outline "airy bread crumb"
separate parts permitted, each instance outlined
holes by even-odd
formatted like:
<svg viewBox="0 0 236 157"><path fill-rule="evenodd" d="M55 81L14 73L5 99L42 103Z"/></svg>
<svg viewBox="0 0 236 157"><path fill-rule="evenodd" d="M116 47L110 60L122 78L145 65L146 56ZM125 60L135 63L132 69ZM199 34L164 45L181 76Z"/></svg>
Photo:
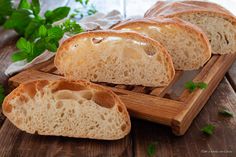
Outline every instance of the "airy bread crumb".
<svg viewBox="0 0 236 157"><path fill-rule="evenodd" d="M122 138L130 132L131 125L129 116L125 106L118 97L113 92L98 85L93 84L86 81L75 81L57 80L53 81L39 80L22 84L6 97L3 104L3 112L10 121L20 129L32 134L63 136L85 138L100 139L113 140Z"/></svg>
<svg viewBox="0 0 236 157"><path fill-rule="evenodd" d="M96 31L92 32L88 32L77 35L67 40L61 45L56 54L54 63L58 69L67 79L72 80L86 79L95 82L105 82L119 84L153 86L166 86L173 78L175 73L171 57L163 46L156 41L152 39L133 32L109 31Z"/></svg>

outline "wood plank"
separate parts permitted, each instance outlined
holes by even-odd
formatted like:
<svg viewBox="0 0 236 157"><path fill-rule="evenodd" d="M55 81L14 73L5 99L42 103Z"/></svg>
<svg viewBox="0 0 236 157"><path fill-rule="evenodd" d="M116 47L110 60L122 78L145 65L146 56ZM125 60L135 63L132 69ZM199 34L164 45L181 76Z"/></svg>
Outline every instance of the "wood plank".
<svg viewBox="0 0 236 157"><path fill-rule="evenodd" d="M71 157L79 157L77 156L86 157L102 157L106 156L119 157L133 157L132 150L132 139L130 134L123 139L114 141L92 140L88 139L70 138L64 137L48 136L32 135L21 131L9 122L9 120L6 120L0 131L0 147L1 145L0 152L1 156L8 157L14 157L18 156L27 157L45 157L43 156L52 157L57 156L64 157L62 156Z"/></svg>
<svg viewBox="0 0 236 157"><path fill-rule="evenodd" d="M157 88L153 89L150 94L153 95L161 97L163 97L168 91L172 86L173 85L175 84L182 75L183 73L183 71L176 71L174 78L171 82L167 87Z"/></svg>
<svg viewBox="0 0 236 157"><path fill-rule="evenodd" d="M204 75L204 70L203 70L198 74L194 80L195 81L202 81L209 85L208 86L206 90L201 90L199 89L191 93L185 90L185 91L181 97L186 99L184 101L185 106L181 112L173 119L172 128L174 133L178 135L183 135L187 130L193 120L197 115L204 105L219 83L221 78L222 78L227 71L227 70L234 61L236 57L236 56L235 54L228 55L220 56L210 69L208 69L208 73L206 68L206 72Z"/></svg>
<svg viewBox="0 0 236 157"><path fill-rule="evenodd" d="M0 27L0 38L1 36L0 44L0 48L7 46L5 45L10 45L15 42L18 38L17 33L16 35L15 31L11 30L6 30L2 28L4 27Z"/></svg>
<svg viewBox="0 0 236 157"><path fill-rule="evenodd" d="M171 129L165 126L160 125L144 121L133 121L132 126L134 128L133 132L134 142L134 152L136 157L148 157L147 153L147 149L148 145L154 142L158 142L156 146L156 154L152 157L172 157L202 157L200 156L209 157L235 157L236 155L235 147L236 139L236 115L236 95L229 83L226 79L223 79L205 106L200 113L193 122L189 129L184 136L175 136L171 133ZM208 136L204 135L200 130L204 126L209 123L214 125L216 127L213 136ZM217 114L220 107L225 107L234 113L234 117L230 118ZM210 151L218 151L217 153L210 153ZM225 151L224 153L219 151Z"/></svg>
<svg viewBox="0 0 236 157"><path fill-rule="evenodd" d="M231 84L234 90L236 91L236 60L229 70L226 76L227 76L227 78Z"/></svg>
<svg viewBox="0 0 236 157"><path fill-rule="evenodd" d="M11 60L11 56L16 49L15 44L16 41L12 39L13 40L6 42L8 41L4 42L4 46L0 47L0 72L1 70L0 75L0 83L2 84L6 84L7 82L5 81L9 78L4 74L4 72L8 66L12 63ZM1 44L1 39L0 42Z"/></svg>
<svg viewBox="0 0 236 157"><path fill-rule="evenodd" d="M11 61L10 57L15 50L15 43L18 38L18 37L14 31L10 30L4 30L1 26L0 29L0 38L1 36L0 45L0 84L2 84L5 88L6 90L7 81L8 77L4 74L5 69L10 65ZM5 117L2 113L1 104L0 105L0 129L5 119Z"/></svg>
<svg viewBox="0 0 236 157"><path fill-rule="evenodd" d="M209 73L210 69L215 63L216 61L220 59L220 56L218 55L213 55L212 57L208 62L202 69L200 73L197 75L193 81L203 81L204 76L208 73ZM181 95L179 98L180 100L185 101L188 97L190 94L188 91L189 90L185 90Z"/></svg>

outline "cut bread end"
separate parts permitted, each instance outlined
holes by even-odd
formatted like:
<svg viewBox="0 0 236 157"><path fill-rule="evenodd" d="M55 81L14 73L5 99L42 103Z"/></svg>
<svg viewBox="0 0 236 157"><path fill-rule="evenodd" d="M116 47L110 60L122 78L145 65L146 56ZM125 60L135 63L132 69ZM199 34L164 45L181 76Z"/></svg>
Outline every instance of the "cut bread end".
<svg viewBox="0 0 236 157"><path fill-rule="evenodd" d="M175 73L172 60L166 49L158 42L152 39L133 32L109 31L96 31L79 34L73 37L64 42L60 47L56 55L54 63L60 72L65 75L66 79L73 80L85 79L94 82L105 82L117 84L152 86L165 86L169 84L173 78Z"/></svg>
<svg viewBox="0 0 236 157"><path fill-rule="evenodd" d="M3 104L3 112L10 121L20 129L32 134L63 136L83 138L101 139L108 140L113 140L122 138L130 132L131 125L128 113L125 106L118 97L113 92L98 85L93 84L86 81L73 81L59 80L55 81L39 80L22 84L6 97Z"/></svg>
<svg viewBox="0 0 236 157"><path fill-rule="evenodd" d="M200 12L194 12L190 13L183 13L176 16L180 18L198 26L199 27L205 32L211 44L213 52L211 53L216 54L227 54L236 53L236 19L228 15L226 15L222 13Z"/></svg>
<svg viewBox="0 0 236 157"><path fill-rule="evenodd" d="M207 38L203 32L199 29L194 26L190 23L184 21L177 18L164 18L158 17L160 18L151 18L130 20L125 22L121 23L112 29L119 30L134 31L143 34L160 42L164 46L166 47L173 60L174 66L176 70L191 70L198 69L204 65L208 61L211 56L211 48Z"/></svg>

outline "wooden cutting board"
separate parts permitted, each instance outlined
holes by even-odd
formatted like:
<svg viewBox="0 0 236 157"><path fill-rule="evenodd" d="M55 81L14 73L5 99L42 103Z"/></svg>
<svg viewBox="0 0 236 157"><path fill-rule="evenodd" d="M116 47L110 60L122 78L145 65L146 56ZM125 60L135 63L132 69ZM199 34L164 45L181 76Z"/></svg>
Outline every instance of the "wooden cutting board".
<svg viewBox="0 0 236 157"><path fill-rule="evenodd" d="M174 79L167 87L157 88L146 87L140 86L120 85L104 83L98 83L112 89L121 99L126 105L131 116L166 125L171 127L174 134L178 135L182 135L186 132L193 120L197 115L203 107L231 65L232 65L236 58L236 54L230 54L228 55L213 55L206 65L200 70L196 72L192 80L195 82L204 82L208 84L208 86L205 90L198 89L191 93L187 90L180 90L174 87L186 77L186 72L181 71L177 71ZM30 69L17 74L9 79L9 84L12 89L16 88L19 84L29 81L40 79L59 79L63 77L58 72L56 68L53 63L53 59L48 61L37 65Z"/></svg>

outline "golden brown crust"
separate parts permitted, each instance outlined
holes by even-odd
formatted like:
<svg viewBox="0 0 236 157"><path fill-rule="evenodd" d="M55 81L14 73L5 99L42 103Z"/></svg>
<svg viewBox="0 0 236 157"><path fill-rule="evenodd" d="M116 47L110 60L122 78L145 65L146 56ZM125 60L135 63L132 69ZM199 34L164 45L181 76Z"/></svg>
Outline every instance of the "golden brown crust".
<svg viewBox="0 0 236 157"><path fill-rule="evenodd" d="M170 79L171 80L174 78L175 72L173 64L171 57L166 49L158 42L148 37L146 37L138 33L132 32L128 32L109 30L105 30L107 31L94 31L82 33L74 36L64 41L57 51L54 61L55 66L57 67L60 72L60 67L62 63L59 63L62 61L60 61L62 54L63 53L70 47L72 42L82 38L94 38L99 37L103 38L110 37L117 37L126 38L143 42L151 44L151 45L159 48L163 53L167 60L169 67L168 66Z"/></svg>
<svg viewBox="0 0 236 157"><path fill-rule="evenodd" d="M146 12L144 16L147 17L156 17L161 16L168 17L172 17L183 14L198 13L202 13L213 14L227 19L233 23L236 24L236 17L231 13L227 10L219 5L209 2L191 1L171 2L161 1L159 1L154 5Z"/></svg>
<svg viewBox="0 0 236 157"><path fill-rule="evenodd" d="M155 26L173 25L177 27L181 28L189 32L194 33L200 38L205 45L208 51L205 51L206 58L208 58L207 61L211 56L211 46L209 41L207 37L203 31L198 27L190 23L175 17L174 18L170 18L158 17L159 18L153 17L149 17L151 18L146 18L130 20L125 21L120 23L113 28L111 29L117 30L121 30L122 28L129 27L134 27L147 25L150 26L150 25Z"/></svg>

